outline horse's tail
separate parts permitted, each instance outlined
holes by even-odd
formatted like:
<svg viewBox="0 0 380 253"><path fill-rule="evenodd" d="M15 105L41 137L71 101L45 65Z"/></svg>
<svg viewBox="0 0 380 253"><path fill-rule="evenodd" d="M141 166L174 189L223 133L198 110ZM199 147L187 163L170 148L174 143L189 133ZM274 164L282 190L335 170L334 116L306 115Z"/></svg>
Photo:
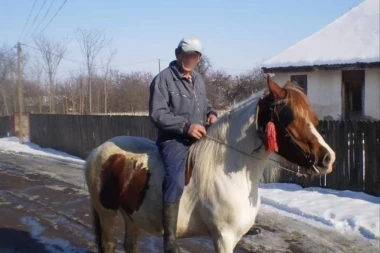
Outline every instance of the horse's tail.
<svg viewBox="0 0 380 253"><path fill-rule="evenodd" d="M93 221L93 225L95 236L95 238L98 250L99 253L103 253L102 240L102 229L98 212L96 210L93 206L92 209Z"/></svg>

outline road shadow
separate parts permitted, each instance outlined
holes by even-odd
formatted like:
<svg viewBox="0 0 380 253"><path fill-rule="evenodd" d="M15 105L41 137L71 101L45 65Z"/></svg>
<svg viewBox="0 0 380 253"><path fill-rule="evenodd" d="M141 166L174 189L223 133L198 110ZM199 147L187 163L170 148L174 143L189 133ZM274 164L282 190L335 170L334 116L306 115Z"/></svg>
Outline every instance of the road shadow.
<svg viewBox="0 0 380 253"><path fill-rule="evenodd" d="M0 252L3 253L48 253L52 251L45 248L46 245L42 243L37 239L33 238L28 232L20 230L9 228L0 228ZM63 249L58 245L48 245L52 248L56 249L57 252L62 252L85 253L96 253L94 252L83 249L75 248L71 247Z"/></svg>

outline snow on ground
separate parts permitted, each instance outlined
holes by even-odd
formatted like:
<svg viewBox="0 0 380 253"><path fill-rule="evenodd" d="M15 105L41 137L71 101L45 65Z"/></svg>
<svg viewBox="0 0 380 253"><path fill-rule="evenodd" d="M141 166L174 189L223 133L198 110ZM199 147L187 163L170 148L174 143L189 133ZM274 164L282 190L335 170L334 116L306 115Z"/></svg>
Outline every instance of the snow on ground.
<svg viewBox="0 0 380 253"><path fill-rule="evenodd" d="M372 196L361 192L343 191L319 188L302 188L301 186L293 184L283 184L275 183L269 184L261 185L259 190L263 206L280 210L292 216L301 217L311 224L317 223L333 227L339 231L344 232L355 232L368 239L376 239L380 238L380 197Z"/></svg>
<svg viewBox="0 0 380 253"><path fill-rule="evenodd" d="M5 153L15 153L24 156L44 157L44 160L51 160L64 162L63 166L50 166L44 164L50 164L43 161L42 160L40 166L34 167L26 166L22 168L30 173L36 173L49 176L49 177L74 185L80 189L83 189L80 194L87 194L83 170L84 160L75 156L73 156L63 152L48 148L42 148L38 145L27 141L23 144L20 144L18 137L7 137L5 138L0 138L0 152Z"/></svg>
<svg viewBox="0 0 380 253"><path fill-rule="evenodd" d="M38 145L25 140L25 144L20 144L19 138L15 137L7 137L3 138L0 138L0 148L1 152L8 152L25 154L29 154L37 156L41 156L55 158L66 161L71 162L79 163L83 163L83 161L80 157L73 156L63 152L48 148L42 148Z"/></svg>
<svg viewBox="0 0 380 253"><path fill-rule="evenodd" d="M380 197L376 197L360 192L345 191L317 188L306 188L293 184L283 184L275 183L273 184L262 184L259 190L262 200L262 207L271 209L281 214L297 218L311 225L317 226L322 225L332 227L343 233L346 232L353 232L358 234L367 239L380 239ZM17 138L13 137L9 138L0 138L0 152L7 152L36 155L63 160L77 164L83 164L83 160L65 153L51 149L40 148L38 145L28 142L24 144L20 144ZM83 172L77 169L72 173L68 170L63 171L52 168L40 168L42 169L34 172L47 174L60 180L79 186L83 186Z"/></svg>

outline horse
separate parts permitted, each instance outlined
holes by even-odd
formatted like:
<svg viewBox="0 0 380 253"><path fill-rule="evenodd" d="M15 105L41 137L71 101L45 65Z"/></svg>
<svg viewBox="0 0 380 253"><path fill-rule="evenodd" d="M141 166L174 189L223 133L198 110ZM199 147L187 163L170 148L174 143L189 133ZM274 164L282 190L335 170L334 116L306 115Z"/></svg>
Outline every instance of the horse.
<svg viewBox="0 0 380 253"><path fill-rule="evenodd" d="M218 121L208 128L207 135L193 144L188 153L186 169L186 185L180 203L177 228L177 238L187 238L197 236L207 236L211 238L216 253L232 253L239 240L248 232L255 223L255 219L260 207L259 185L264 169L268 167L269 151L265 144L266 126L271 122L275 126L277 146L276 153L289 161L301 166L304 173L310 175L323 175L332 172L335 159L335 153L316 129L318 120L307 97L300 87L288 81L282 88L268 75L267 80L268 92L261 91L236 105L232 109L221 116ZM130 253L138 253L138 242L141 231L158 236L163 236L162 218L162 192L161 187L164 175L164 168L157 149L156 143L145 138L132 136L117 136L106 141L91 152L85 161L85 175L91 202L96 240L99 252L108 253L115 251L114 232L117 214L119 210L125 223L124 251Z"/></svg>

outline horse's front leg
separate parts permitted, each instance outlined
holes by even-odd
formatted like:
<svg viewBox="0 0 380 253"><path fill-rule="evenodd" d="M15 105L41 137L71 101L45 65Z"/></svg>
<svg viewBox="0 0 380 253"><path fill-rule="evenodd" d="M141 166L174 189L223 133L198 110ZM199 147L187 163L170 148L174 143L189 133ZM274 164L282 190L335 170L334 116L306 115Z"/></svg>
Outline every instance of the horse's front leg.
<svg viewBox="0 0 380 253"><path fill-rule="evenodd" d="M214 234L212 237L214 244L214 248L216 253L233 253L233 251L238 241L237 239L237 235L231 231L222 231Z"/></svg>

